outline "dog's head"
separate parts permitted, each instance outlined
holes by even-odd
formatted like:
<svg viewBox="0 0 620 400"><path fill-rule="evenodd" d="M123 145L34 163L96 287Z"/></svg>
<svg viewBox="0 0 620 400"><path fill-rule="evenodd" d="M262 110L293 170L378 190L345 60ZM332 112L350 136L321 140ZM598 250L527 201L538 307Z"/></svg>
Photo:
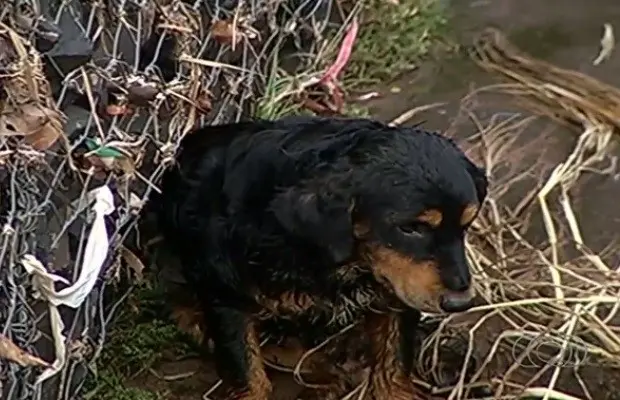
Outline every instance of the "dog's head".
<svg viewBox="0 0 620 400"><path fill-rule="evenodd" d="M465 254L464 235L476 216L487 193L487 181L484 171L476 166L448 139L436 134L405 128L385 128L366 140L361 140L355 148L335 158L330 171L280 194L274 201L273 206L277 217L285 228L312 241L329 254L337 265L358 258L368 261L377 280L383 283L406 305L424 311L439 311L456 312L470 308L474 296L470 273Z"/></svg>

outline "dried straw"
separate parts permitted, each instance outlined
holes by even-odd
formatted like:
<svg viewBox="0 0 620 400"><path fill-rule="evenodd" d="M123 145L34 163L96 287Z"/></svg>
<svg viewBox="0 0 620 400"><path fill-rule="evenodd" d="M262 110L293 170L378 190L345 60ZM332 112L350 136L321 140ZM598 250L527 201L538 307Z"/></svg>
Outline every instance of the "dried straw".
<svg viewBox="0 0 620 400"><path fill-rule="evenodd" d="M532 396L548 399L574 399L559 382L561 371L571 370L585 393L583 398L592 399L589 393L593 388L579 374L588 365L620 366L620 340L617 313L620 302L620 275L608 266L601 255L588 248L580 231L579 217L574 213L570 191L579 184L582 174L598 166L610 156L611 138L619 125L620 91L583 74L566 70L532 58L517 50L496 30L487 30L477 40L472 53L477 63L486 70L500 75L511 82L478 89L463 100L464 111L479 129L476 145L472 148L492 178L489 198L483 214L477 221L467 249L468 257L479 281L479 292L488 304L469 311L467 321L470 347L467 356L474 354L474 346L480 343L481 329L492 320L502 326L485 357L471 381L476 382L486 375L495 383L495 398L520 398ZM564 161L540 177L545 165L538 163L519 169L519 160L513 156L518 151L532 154L532 150L516 148L517 133L533 119L513 117L501 123L494 121L485 126L470 109L474 96L489 92L507 94L518 98L520 104L537 114L551 117L580 127L582 132L574 148ZM548 240L534 243L529 231L535 215L540 215ZM514 205L508 200L511 188L524 181L530 189L529 193L518 193L523 200ZM459 383L451 390L448 400L464 398L466 381L463 373ZM548 199L553 194L557 198L559 210L553 215ZM444 326L457 320L452 316L443 321ZM529 376L529 382L522 382L522 374ZM568 255L571 249L580 255L573 257ZM566 232L568 238L562 239L560 232ZM492 366L503 359L503 366ZM540 149L544 141L533 144ZM536 381L540 387L530 387Z"/></svg>

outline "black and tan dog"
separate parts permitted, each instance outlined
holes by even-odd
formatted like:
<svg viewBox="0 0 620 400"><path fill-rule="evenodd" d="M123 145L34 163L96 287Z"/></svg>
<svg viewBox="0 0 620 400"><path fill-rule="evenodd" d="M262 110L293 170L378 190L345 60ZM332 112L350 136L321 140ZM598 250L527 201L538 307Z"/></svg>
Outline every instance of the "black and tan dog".
<svg viewBox="0 0 620 400"><path fill-rule="evenodd" d="M360 322L369 338L366 357L372 370L368 395L374 400L411 400L416 395L407 375L412 363L409 357L420 310L458 312L470 308L474 294L464 249L464 236L486 195L487 181L484 172L473 164L447 137L414 128L390 127L372 120L292 117L274 121L255 121L201 128L183 139L175 167L167 171L162 181L162 194L151 199L151 206L156 212L165 247L181 261L184 276L199 299L212 342L218 371L234 399L267 399L272 388L263 368L258 332L269 332L272 336L295 337L308 348L353 322Z"/></svg>

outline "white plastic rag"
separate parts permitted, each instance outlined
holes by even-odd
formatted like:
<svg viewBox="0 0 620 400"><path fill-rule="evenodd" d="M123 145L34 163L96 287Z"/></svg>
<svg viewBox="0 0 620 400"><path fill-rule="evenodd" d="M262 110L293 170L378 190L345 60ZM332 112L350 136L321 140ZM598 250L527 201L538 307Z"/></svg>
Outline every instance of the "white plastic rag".
<svg viewBox="0 0 620 400"><path fill-rule="evenodd" d="M109 242L108 234L106 230L104 217L114 211L113 195L108 187L104 185L88 193L89 200L94 199L93 209L95 213L95 218L89 234L78 279L70 286L59 291L55 291L53 282L58 281L69 284L65 278L48 272L39 260L34 255L25 255L21 262L31 276L36 298L47 299L49 308L52 332L54 338L56 358L52 366L44 371L37 379L37 383L43 382L61 370L65 363L66 345L63 333L64 325L56 306L63 304L73 308L78 308L84 301L87 295L91 292L98 277L108 252Z"/></svg>

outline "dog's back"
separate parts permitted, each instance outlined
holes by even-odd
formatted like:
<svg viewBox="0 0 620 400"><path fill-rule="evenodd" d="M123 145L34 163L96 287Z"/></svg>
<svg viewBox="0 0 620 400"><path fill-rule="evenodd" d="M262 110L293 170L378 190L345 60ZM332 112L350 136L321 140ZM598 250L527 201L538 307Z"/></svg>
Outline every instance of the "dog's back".
<svg viewBox="0 0 620 400"><path fill-rule="evenodd" d="M350 120L339 120L310 117L288 117L274 121L261 120L205 127L188 134L181 142L174 167L166 171L162 180L163 194L151 197L152 211L163 212L159 219L160 227L164 232L179 228L188 229L192 226L199 230L199 222L186 206L199 202L202 208L201 214L231 215L251 209L265 208L276 190L297 182L308 174L305 165L314 173L349 151L357 142L351 139L360 129L360 123L376 129L382 127L373 121L360 120L351 125Z"/></svg>
<svg viewBox="0 0 620 400"><path fill-rule="evenodd" d="M276 195L306 179L319 176L343 160L363 141L380 139L386 126L371 120L342 119L307 117L289 117L273 121L261 120L205 127L188 134L181 142L175 165L164 173L161 186L163 193L150 197L148 214L153 215L157 231L163 235L165 250L185 259L184 268L191 276L205 270L204 266L188 265L211 259L213 265L227 264L234 260L214 261L226 252L244 260L248 257L247 253L263 247L265 241L270 242L280 252L290 252L284 242L296 240L282 230L269 210ZM232 275L227 281L234 282L245 280ZM215 272L225 274L243 272L226 270Z"/></svg>
<svg viewBox="0 0 620 400"><path fill-rule="evenodd" d="M196 238L200 236L200 232L205 229L205 216L209 214L220 214L225 208L222 190L227 149L233 141L248 135L259 129L255 123L236 124L234 130L230 124L204 127L189 133L183 138L177 151L174 164L164 172L161 182L161 193L155 193L150 197L146 214L153 219L157 231L163 234L165 247L178 254L183 254L185 245L189 245L188 241L178 241L175 232L183 231L185 235L194 234Z"/></svg>

